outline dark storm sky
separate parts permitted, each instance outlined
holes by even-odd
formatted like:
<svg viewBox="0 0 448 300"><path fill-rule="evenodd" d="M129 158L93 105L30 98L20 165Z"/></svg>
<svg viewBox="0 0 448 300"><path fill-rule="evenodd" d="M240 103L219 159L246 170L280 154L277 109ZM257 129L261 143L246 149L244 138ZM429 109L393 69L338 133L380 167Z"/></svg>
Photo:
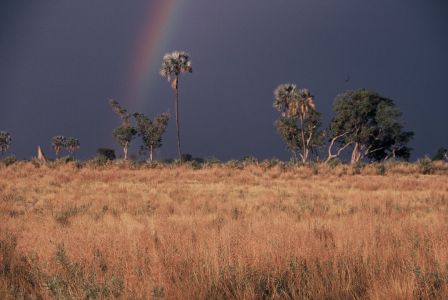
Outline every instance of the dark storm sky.
<svg viewBox="0 0 448 300"><path fill-rule="evenodd" d="M184 151L200 157L237 158L252 154L260 158L276 157L285 159L289 156L273 125L277 115L272 106L273 91L279 83L292 82L312 90L326 127L332 115L332 103L335 96L344 89L369 88L393 99L404 114L408 129L415 131L413 158L434 153L437 147L448 146L447 120L448 102L448 4L446 0L186 0L173 24L173 29L161 51L184 50L191 53L195 73L183 77L181 89L181 129ZM82 147L77 155L83 158L92 157L98 147L118 147L110 132L120 123L108 105L107 98L113 97L124 103L127 86L126 77L139 33L151 6L144 0L69 0L1 0L0 5L0 130L10 131L14 137L11 152L19 158L29 158L34 155L36 145L42 145L49 155L51 137L58 134L80 137ZM151 116L168 109L172 111L173 95L168 83L154 70L150 98L144 107L127 107L132 111L138 108ZM175 129L172 121L158 157L173 157L175 153ZM350 82L344 82L349 74Z"/></svg>

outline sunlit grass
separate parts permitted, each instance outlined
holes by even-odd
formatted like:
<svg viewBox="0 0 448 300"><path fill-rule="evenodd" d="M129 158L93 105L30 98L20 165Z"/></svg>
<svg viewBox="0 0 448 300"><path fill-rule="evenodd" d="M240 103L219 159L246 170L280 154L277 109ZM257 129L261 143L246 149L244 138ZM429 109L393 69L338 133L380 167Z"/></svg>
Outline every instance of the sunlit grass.
<svg viewBox="0 0 448 300"><path fill-rule="evenodd" d="M446 164L435 164L430 175L422 175L418 165L406 164L386 165L384 171L373 165L362 168L359 175L353 175L351 166L341 165L331 168L325 165L295 167L263 164L233 165L217 165L198 168L190 165L148 168L133 168L125 166L88 167L78 168L73 164L38 168L28 162L0 168L0 299L30 296L48 298L165 298L169 299L286 298L342 299L353 298L387 299L398 298L448 298L448 168Z"/></svg>

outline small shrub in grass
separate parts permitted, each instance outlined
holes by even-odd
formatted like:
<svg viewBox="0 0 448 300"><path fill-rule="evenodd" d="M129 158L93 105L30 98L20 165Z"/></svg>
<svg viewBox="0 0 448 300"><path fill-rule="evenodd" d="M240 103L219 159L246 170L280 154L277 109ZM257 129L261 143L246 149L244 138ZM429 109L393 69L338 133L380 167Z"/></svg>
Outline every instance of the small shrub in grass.
<svg viewBox="0 0 448 300"><path fill-rule="evenodd" d="M40 160L34 157L34 159L33 157L31 161L30 161L32 165L36 168L39 168L45 163Z"/></svg>
<svg viewBox="0 0 448 300"><path fill-rule="evenodd" d="M84 167L84 163L82 161L76 160L74 163L74 168L77 169L82 169Z"/></svg>
<svg viewBox="0 0 448 300"><path fill-rule="evenodd" d="M241 215L241 211L237 208L232 208L231 212L232 216L232 219L237 220Z"/></svg>
<svg viewBox="0 0 448 300"><path fill-rule="evenodd" d="M90 273L86 273L86 268L81 264L73 261L68 257L63 244L59 244L55 253L55 258L57 262L62 268L62 273L55 275L49 276L47 282L47 286L52 295L57 299L102 299L117 298L121 296L124 290L124 281L121 276L114 274L110 275L104 261L100 257L96 256L95 265L103 274L103 280L97 280L94 269Z"/></svg>
<svg viewBox="0 0 448 300"><path fill-rule="evenodd" d="M104 166L108 165L111 161L106 157L99 155L88 161L94 166Z"/></svg>
<svg viewBox="0 0 448 300"><path fill-rule="evenodd" d="M418 163L418 168L420 173L424 175L432 174L434 172L434 168L431 160L429 157L425 157L422 159L418 160L417 165Z"/></svg>
<svg viewBox="0 0 448 300"><path fill-rule="evenodd" d="M163 299L165 298L165 294L164 287L154 287L152 291L152 295L153 299Z"/></svg>
<svg viewBox="0 0 448 300"><path fill-rule="evenodd" d="M124 165L128 167L128 168L133 170L137 170L141 169L144 164L144 162L142 161L135 160L131 160L126 164Z"/></svg>
<svg viewBox="0 0 448 300"><path fill-rule="evenodd" d="M327 167L331 170L335 168L342 163L339 159L335 158L334 158L329 161L328 160Z"/></svg>
<svg viewBox="0 0 448 300"><path fill-rule="evenodd" d="M59 164L66 164L70 162L73 162L74 160L74 158L70 156L65 156L60 158L55 161L56 162Z"/></svg>
<svg viewBox="0 0 448 300"><path fill-rule="evenodd" d="M186 166L187 165L193 169L193 170L197 170L202 169L202 164L199 162L195 160L191 160L191 161L186 162Z"/></svg>
<svg viewBox="0 0 448 300"><path fill-rule="evenodd" d="M313 173L313 175L318 175L319 171L319 166L317 162L310 162L310 164L309 165Z"/></svg>
<svg viewBox="0 0 448 300"><path fill-rule="evenodd" d="M383 163L379 163L375 165L377 175L379 175L384 176L386 173L386 168L384 164Z"/></svg>
<svg viewBox="0 0 448 300"><path fill-rule="evenodd" d="M193 160L193 156L191 154L185 153L186 154L182 154L181 157L182 162L188 162Z"/></svg>
<svg viewBox="0 0 448 300"><path fill-rule="evenodd" d="M206 168L212 168L217 166L221 166L221 161L214 157L210 157L212 158L208 158L202 159L202 160L201 164L203 169Z"/></svg>
<svg viewBox="0 0 448 300"><path fill-rule="evenodd" d="M98 157L100 157L106 160L107 160L111 161L116 159L115 149L105 148L99 148L98 147L97 152Z"/></svg>
<svg viewBox="0 0 448 300"><path fill-rule="evenodd" d="M414 290L414 294L416 299L426 299L424 298L433 299L437 299L440 295L443 290L444 286L446 286L448 282L448 274L443 274L443 272L424 272L419 266L415 266L413 270L416 280L416 285Z"/></svg>
<svg viewBox="0 0 448 300"><path fill-rule="evenodd" d="M357 175L361 174L361 172L364 166L363 162L359 161L357 162L352 165L352 173L353 175Z"/></svg>
<svg viewBox="0 0 448 300"><path fill-rule="evenodd" d="M243 169L244 167L244 166L240 161L236 160L228 160L230 161L226 162L226 166L231 168L234 169Z"/></svg>
<svg viewBox="0 0 448 300"><path fill-rule="evenodd" d="M270 169L276 166L281 163L281 161L277 159L267 159L269 160L264 160L261 162L261 166L266 169Z"/></svg>
<svg viewBox="0 0 448 300"><path fill-rule="evenodd" d="M0 298L5 299L44 299L42 288L42 283L44 275L37 263L37 258L34 256L25 255L17 251L17 240L15 234L10 234L5 237L0 239L0 282L5 290L0 289Z"/></svg>
<svg viewBox="0 0 448 300"><path fill-rule="evenodd" d="M153 161L151 162L146 162L143 166L144 168L149 169L163 168L165 167L163 162L159 161Z"/></svg>
<svg viewBox="0 0 448 300"><path fill-rule="evenodd" d="M17 160L15 156L10 156L6 157L0 162L7 167L12 165L16 163L17 161Z"/></svg>
<svg viewBox="0 0 448 300"><path fill-rule="evenodd" d="M66 226L70 224L69 221L70 218L75 216L87 210L85 206L80 206L82 207L72 207L66 210L56 213L56 215L54 215L54 220L58 223L64 226Z"/></svg>
<svg viewBox="0 0 448 300"><path fill-rule="evenodd" d="M47 161L46 166L51 169L56 169L58 166L58 162L56 161Z"/></svg>
<svg viewBox="0 0 448 300"><path fill-rule="evenodd" d="M244 157L239 161L245 166L253 164L258 164L258 159L256 157L252 156L246 156Z"/></svg>

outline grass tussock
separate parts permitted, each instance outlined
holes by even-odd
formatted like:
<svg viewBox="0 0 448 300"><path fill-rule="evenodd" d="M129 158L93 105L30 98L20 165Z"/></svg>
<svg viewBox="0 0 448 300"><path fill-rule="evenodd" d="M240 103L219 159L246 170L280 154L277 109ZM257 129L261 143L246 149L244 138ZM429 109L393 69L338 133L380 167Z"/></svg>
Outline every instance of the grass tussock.
<svg viewBox="0 0 448 300"><path fill-rule="evenodd" d="M0 169L0 299L7 299L82 299L130 298L135 299L369 299L446 299L448 294L448 168L444 163L398 164L382 164L350 166L340 164L328 165L292 166L278 162L241 163L237 161L230 164L159 166L114 165L98 166L67 164L47 166L21 162Z"/></svg>

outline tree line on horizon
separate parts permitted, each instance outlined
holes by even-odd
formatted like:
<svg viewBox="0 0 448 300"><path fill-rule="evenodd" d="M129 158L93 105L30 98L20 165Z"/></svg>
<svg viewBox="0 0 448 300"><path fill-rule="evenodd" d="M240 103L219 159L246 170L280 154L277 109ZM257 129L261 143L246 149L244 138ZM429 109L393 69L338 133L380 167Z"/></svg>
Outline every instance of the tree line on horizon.
<svg viewBox="0 0 448 300"><path fill-rule="evenodd" d="M355 164L364 160L375 161L385 161L389 159L396 159L409 160L412 149L408 145L414 137L414 132L404 130L404 123L402 119L402 114L391 99L384 97L373 91L364 89L346 91L336 96L333 107L335 115L331 120L328 129L322 129L322 115L317 109L314 97L307 88L298 88L296 84L280 84L274 91L273 107L281 114L274 124L279 134L284 141L288 150L291 154L291 160L295 162L323 161L327 163L335 159L340 159L344 152L350 152L350 163ZM162 137L166 130L170 118L169 114L165 112L158 115L152 120L144 114L139 112L131 114L114 99L109 99L113 111L121 118L122 124L111 133L123 150L124 159L128 160L128 150L131 143L136 136L141 137L142 144L140 153L147 153L149 162L153 162L153 151L162 146ZM176 51L164 55L160 71L160 75L166 78L170 84L175 94L174 100L178 159L181 163L184 157L181 147L179 108L179 85L181 74L193 72L192 65L189 54L185 52ZM66 149L72 157L74 152L80 148L80 141L73 137L66 138L60 134L52 138L51 143L57 159L61 150ZM3 153L8 150L12 142L11 134L6 131L0 131L0 152ZM448 149L440 148L432 159L448 161ZM111 149L101 148L98 153L108 153L108 157L115 158L115 154L110 152ZM320 158L325 147L327 152L324 159Z"/></svg>

